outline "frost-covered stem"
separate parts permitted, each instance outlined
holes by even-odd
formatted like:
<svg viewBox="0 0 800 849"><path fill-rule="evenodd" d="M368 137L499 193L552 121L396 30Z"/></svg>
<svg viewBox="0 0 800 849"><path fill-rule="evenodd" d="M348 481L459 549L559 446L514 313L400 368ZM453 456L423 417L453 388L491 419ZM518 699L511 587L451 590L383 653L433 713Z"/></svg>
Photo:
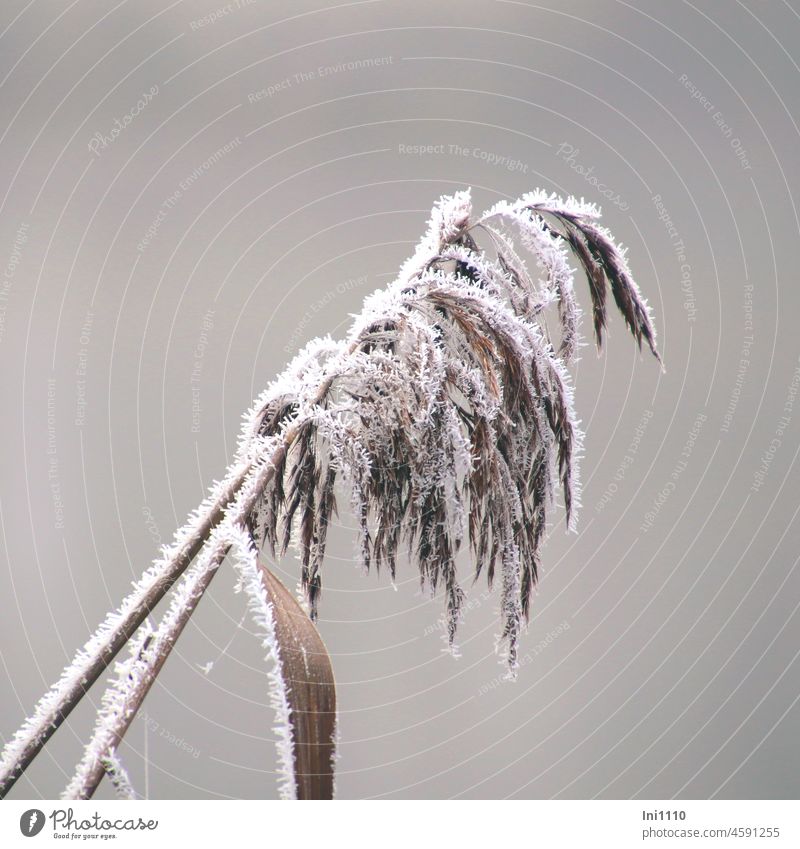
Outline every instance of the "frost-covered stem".
<svg viewBox="0 0 800 849"><path fill-rule="evenodd" d="M69 799L87 799L92 797L105 772L103 762L110 751L117 748L133 720L139 712L146 696L230 547L230 536L225 533L215 536L216 531L225 524L243 528L261 494L274 475L276 466L294 440L301 426L296 421L275 445L269 456L260 458L249 468L249 474L241 480L236 498L229 506L222 521L211 533L206 552L200 561L192 567L155 634L145 636L139 651L126 664L120 664L120 679L106 691L94 735L64 795Z"/></svg>
<svg viewBox="0 0 800 849"><path fill-rule="evenodd" d="M64 795L68 799L88 799L92 797L107 771L106 763L111 753L116 750L133 720L137 715L146 696L168 657L175 643L184 629L227 552L228 546L218 543L198 568L192 572L183 588L183 601L175 616L166 614L155 636L156 648L150 651L144 647L139 655L141 670L132 689L128 691L124 708L111 715L109 724L99 724L91 741L87 746L85 755Z"/></svg>
<svg viewBox="0 0 800 849"><path fill-rule="evenodd" d="M249 466L222 481L189 524L189 534L166 552L164 558L149 569L117 610L110 613L62 674L61 678L40 700L34 713L7 744L0 759L0 800L6 795L44 745L110 664L114 658L201 550L212 529L221 521L225 508L235 496L249 472Z"/></svg>

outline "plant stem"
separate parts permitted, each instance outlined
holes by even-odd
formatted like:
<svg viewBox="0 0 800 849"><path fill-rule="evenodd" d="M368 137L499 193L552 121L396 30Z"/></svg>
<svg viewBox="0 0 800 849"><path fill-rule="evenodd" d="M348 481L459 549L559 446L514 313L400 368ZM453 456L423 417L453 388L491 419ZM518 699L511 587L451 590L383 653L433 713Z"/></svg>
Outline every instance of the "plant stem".
<svg viewBox="0 0 800 849"><path fill-rule="evenodd" d="M176 617L170 621L169 613L164 617L156 635L160 642L151 662L144 661L144 652L133 662L141 662L144 668L135 686L129 693L124 710L117 713L112 724L98 726L81 763L65 794L67 799L90 799L107 771L105 763L109 753L117 749L124 735L139 712L143 701L167 659L175 643L181 634L228 551L228 546L223 544L215 547L201 568L187 580L185 600Z"/></svg>
<svg viewBox="0 0 800 849"><path fill-rule="evenodd" d="M144 583L125 599L118 615L109 614L87 643L87 648L79 652L54 688L41 699L33 716L6 746L0 765L0 800L4 797L27 768L44 745L84 696L147 617L199 553L213 528L221 521L225 509L235 496L249 472L249 467L222 483L220 494L201 517L194 532L162 566L149 576L143 576Z"/></svg>

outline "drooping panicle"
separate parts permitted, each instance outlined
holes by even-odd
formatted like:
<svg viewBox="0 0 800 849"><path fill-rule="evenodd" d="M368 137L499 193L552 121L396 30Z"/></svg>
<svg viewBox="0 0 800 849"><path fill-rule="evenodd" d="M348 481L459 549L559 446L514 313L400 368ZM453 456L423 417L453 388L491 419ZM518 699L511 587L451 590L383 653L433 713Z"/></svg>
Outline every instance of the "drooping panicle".
<svg viewBox="0 0 800 849"><path fill-rule="evenodd" d="M335 485L341 483L348 491L358 529L360 557L365 568L387 566L393 578L399 552L405 547L417 565L423 587L445 590L449 641L453 643L465 596L457 576L456 557L465 540L473 553L476 577L484 571L491 584L500 565L502 637L510 667L515 667L521 621L528 616L548 514L558 489L562 493L568 526L573 527L580 494L578 467L582 437L574 409L572 383L568 368L578 349L580 312L574 292L570 249L588 276L598 346L606 323L606 289L608 285L635 339L647 341L655 354L655 335L647 308L630 276L623 254L597 222L595 207L536 191L513 203L501 202L473 222L469 192L460 192L435 204L426 234L392 285L369 296L344 341L314 340L258 400L246 422L240 447L252 434L273 438L292 426L296 433L279 469L262 494L250 523L259 540L280 555L293 543L300 555L303 583L312 616L316 616L328 525L336 508ZM514 225L542 275L535 281L502 222ZM561 337L554 345L545 319L555 303Z"/></svg>

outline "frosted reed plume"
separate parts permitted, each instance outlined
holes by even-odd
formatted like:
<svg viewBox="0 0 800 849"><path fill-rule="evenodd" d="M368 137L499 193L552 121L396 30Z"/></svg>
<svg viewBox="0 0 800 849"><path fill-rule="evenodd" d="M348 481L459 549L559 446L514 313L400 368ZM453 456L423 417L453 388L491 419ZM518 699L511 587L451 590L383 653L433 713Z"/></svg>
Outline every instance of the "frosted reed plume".
<svg viewBox="0 0 800 849"><path fill-rule="evenodd" d="M345 340L314 339L252 409L245 431L262 437L279 436L291 427L297 432L258 501L250 522L257 540L279 557L294 540L301 553L303 582L312 617L316 616L328 526L336 505L335 484L343 479L359 526L361 557L366 568L385 566L394 578L399 550L406 547L417 565L424 588L444 590L449 641L454 641L464 595L456 574L456 553L467 543L472 549L476 577L485 571L490 585L498 572L501 585L501 633L510 672L515 669L521 621L528 616L548 510L558 489L562 491L568 526L572 528L580 494L578 469L581 441L568 366L577 352L579 315L569 257L571 250L588 276L598 347L605 329L607 286L640 347L644 339L656 356L655 335L648 309L631 277L623 252L597 223L598 211L588 204L535 191L514 203L501 202L473 222L469 192L459 192L435 205L427 233L392 285L369 296ZM531 275L502 225L515 225L526 249L534 255L540 274ZM557 307L559 339L552 340L545 320L551 303ZM478 247L479 236L487 236L487 251Z"/></svg>

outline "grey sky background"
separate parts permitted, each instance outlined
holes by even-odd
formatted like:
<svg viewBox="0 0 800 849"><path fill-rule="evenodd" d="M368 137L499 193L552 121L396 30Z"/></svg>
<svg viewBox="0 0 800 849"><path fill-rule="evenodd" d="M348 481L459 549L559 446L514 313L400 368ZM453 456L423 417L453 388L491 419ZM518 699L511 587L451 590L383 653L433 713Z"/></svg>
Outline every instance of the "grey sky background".
<svg viewBox="0 0 800 849"><path fill-rule="evenodd" d="M551 530L517 683L505 684L495 650L498 596L475 584L456 661L441 650L441 600L421 596L415 572L401 564L396 590L385 575L361 575L346 510L335 528L325 569L320 628L334 661L340 701L339 797L796 798L799 790L797 457L800 449L800 357L797 208L800 6L793 2L361 2L75 2L6 2L0 12L0 319L2 471L0 482L0 741L6 740L112 604L116 604L231 459L242 411L299 347L318 333L342 333L366 294L390 281L421 235L437 197L471 185L476 210L538 187L597 201L653 308L667 372L639 353L616 319L601 358L588 346L575 371L577 406L587 432L579 535L565 534L561 513ZM138 791L153 798L274 797L276 759L264 664L230 569L222 570L126 738L122 755ZM14 790L15 797L57 797L79 757L101 691L97 687ZM299 578L296 560L273 566L290 587Z"/></svg>

